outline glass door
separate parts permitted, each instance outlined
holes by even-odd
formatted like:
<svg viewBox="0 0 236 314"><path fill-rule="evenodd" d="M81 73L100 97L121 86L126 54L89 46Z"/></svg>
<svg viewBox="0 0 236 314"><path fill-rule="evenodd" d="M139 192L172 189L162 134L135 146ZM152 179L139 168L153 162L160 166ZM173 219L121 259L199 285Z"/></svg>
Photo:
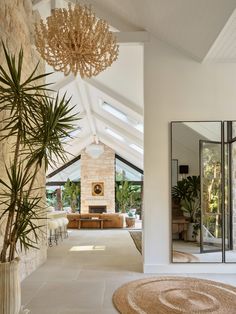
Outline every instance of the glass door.
<svg viewBox="0 0 236 314"><path fill-rule="evenodd" d="M221 156L221 142L206 141L202 140L204 141L200 141L200 150L201 194L201 253L214 252L218 252L222 250L222 211L221 198L222 200L221 191L221 169L222 165Z"/></svg>
<svg viewBox="0 0 236 314"><path fill-rule="evenodd" d="M235 121L225 121L224 123L225 145L224 143L225 149L225 262L236 262L236 125Z"/></svg>

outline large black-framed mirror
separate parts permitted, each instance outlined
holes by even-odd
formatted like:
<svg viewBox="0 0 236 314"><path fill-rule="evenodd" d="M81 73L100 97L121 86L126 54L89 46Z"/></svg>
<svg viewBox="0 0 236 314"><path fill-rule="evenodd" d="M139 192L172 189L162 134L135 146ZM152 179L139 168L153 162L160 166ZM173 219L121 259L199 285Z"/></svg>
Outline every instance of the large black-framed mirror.
<svg viewBox="0 0 236 314"><path fill-rule="evenodd" d="M172 262L177 263L183 263L187 262L198 263L236 263L236 121L176 121L171 123L171 165L175 159L175 164L178 164L178 174L171 175L171 212L172 226L171 230L172 242Z"/></svg>
<svg viewBox="0 0 236 314"><path fill-rule="evenodd" d="M220 263L224 260L223 253L224 243L223 212L222 199L223 201L222 186L222 170L223 166L222 157L222 121L209 121L189 122L171 122L171 160L178 160L179 167L177 184L171 187L172 237L172 262L182 263L187 262L200 263Z"/></svg>

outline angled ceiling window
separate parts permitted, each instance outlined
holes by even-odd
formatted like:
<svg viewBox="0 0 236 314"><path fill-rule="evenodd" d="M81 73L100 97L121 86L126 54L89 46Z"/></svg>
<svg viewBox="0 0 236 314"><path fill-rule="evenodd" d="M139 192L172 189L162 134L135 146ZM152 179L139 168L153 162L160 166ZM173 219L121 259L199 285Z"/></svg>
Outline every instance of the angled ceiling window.
<svg viewBox="0 0 236 314"><path fill-rule="evenodd" d="M144 133L144 127L143 123L139 123L134 127L142 133Z"/></svg>
<svg viewBox="0 0 236 314"><path fill-rule="evenodd" d="M102 102L102 107L103 109L117 118L125 122L128 122L128 118L127 115L118 109L117 109L111 105L105 102Z"/></svg>
<svg viewBox="0 0 236 314"><path fill-rule="evenodd" d="M109 104L108 103L101 100L101 105L103 109L104 110L112 115L116 118L128 124L133 127L140 132L143 133L143 122L141 121L139 121L129 116L120 110Z"/></svg>
<svg viewBox="0 0 236 314"><path fill-rule="evenodd" d="M105 128L106 132L111 136L119 140L120 141L124 141L124 138L119 134L109 128Z"/></svg>
<svg viewBox="0 0 236 314"><path fill-rule="evenodd" d="M49 175L47 178L47 184L50 185L50 183L56 182L57 183L64 183L69 179L74 182L76 182L80 181L81 175L80 159L72 163L67 163L70 165L66 166L66 165L60 168L54 172L56 174Z"/></svg>
<svg viewBox="0 0 236 314"><path fill-rule="evenodd" d="M139 146L135 144L130 144L129 146L133 149L141 154L143 154L143 148L142 148Z"/></svg>
<svg viewBox="0 0 236 314"><path fill-rule="evenodd" d="M116 170L115 168L116 174L116 181L121 181L125 180L130 181L143 181L143 173L141 169L139 169L127 161L117 156L116 157L115 163L116 167Z"/></svg>
<svg viewBox="0 0 236 314"><path fill-rule="evenodd" d="M73 130L73 131L69 133L69 136L64 138L63 141L63 142L67 142L73 139L78 136L78 135L81 131L81 129L82 128L78 127L77 128Z"/></svg>

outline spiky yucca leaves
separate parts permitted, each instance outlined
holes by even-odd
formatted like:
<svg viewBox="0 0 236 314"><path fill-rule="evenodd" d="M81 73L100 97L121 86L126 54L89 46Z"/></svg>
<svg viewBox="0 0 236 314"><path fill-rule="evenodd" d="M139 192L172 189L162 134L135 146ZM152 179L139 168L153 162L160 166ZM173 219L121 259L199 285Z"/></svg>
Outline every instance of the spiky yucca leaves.
<svg viewBox="0 0 236 314"><path fill-rule="evenodd" d="M21 50L17 58L9 54L3 43L6 65L6 69L0 65L0 112L6 112L6 117L0 130L0 140L12 138L14 143L12 147L13 156L12 154L9 171L6 166L6 180L0 179L0 220L6 220L6 224L3 247L1 252L0 261L4 262L13 260L15 256L17 242L19 242L21 249L28 249L31 247L36 247L39 239L38 234L38 230L41 226L39 220L42 219L42 198L35 191L35 180L41 168L45 169L57 159L65 160L65 150L61 143L62 138L69 136L69 132L73 130L73 123L77 120L77 116L71 112L75 108L70 108L70 99L66 100L65 94L60 100L58 94L55 101L47 95L48 89L48 84L42 84L41 81L49 74L36 75L38 64L27 79L22 80L23 60L23 51Z"/></svg>
<svg viewBox="0 0 236 314"><path fill-rule="evenodd" d="M42 92L44 93L49 90L47 88L48 84L37 83L51 73L36 75L39 63L36 66L28 78L22 82L23 54L23 50L21 49L18 56L18 61L15 56L9 54L3 43L4 54L7 67L6 71L2 65L0 65L0 112L7 111L7 116L4 121L4 127L1 131L5 131L0 135L0 140L14 135L17 136L20 142L24 142L26 138L28 130L31 128L34 123L34 117L38 106L42 98Z"/></svg>
<svg viewBox="0 0 236 314"><path fill-rule="evenodd" d="M31 154L29 157L28 164L30 165L35 163L41 167L43 165L47 169L49 165L52 165L58 160L66 161L65 153L65 149L62 144L62 140L70 136L70 132L74 129L74 122L78 119L76 114L71 114L75 107L69 107L70 99L72 98L66 99L66 94L60 99L58 93L55 100L47 97L46 96L40 104L40 106L36 121L37 127L31 131L29 141L28 139L28 144L31 150Z"/></svg>
<svg viewBox="0 0 236 314"><path fill-rule="evenodd" d="M34 247L38 240L38 235L36 231L40 229L39 220L42 219L42 213L43 209L40 206L41 197L29 197L28 183L32 181L32 176L23 174L24 169L23 165L19 165L13 164L10 169L6 169L7 176L7 180L4 181L0 178L0 186L4 186L0 191L0 205L2 205L4 209L0 216L0 222L6 215L10 216L14 215L12 223L11 234L7 235L11 241L9 249L9 256L8 260L13 260L16 247L13 243L17 243L19 241L21 249L27 249L31 247Z"/></svg>

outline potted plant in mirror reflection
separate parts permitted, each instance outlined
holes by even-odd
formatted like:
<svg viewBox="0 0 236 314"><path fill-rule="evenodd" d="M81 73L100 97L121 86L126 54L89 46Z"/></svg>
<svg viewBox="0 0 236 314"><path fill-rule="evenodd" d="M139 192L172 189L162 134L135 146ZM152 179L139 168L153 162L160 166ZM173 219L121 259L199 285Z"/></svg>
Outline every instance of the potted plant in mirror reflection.
<svg viewBox="0 0 236 314"><path fill-rule="evenodd" d="M176 186L172 187L172 198L179 204L180 208L183 211L183 215L189 220L187 236L187 241L195 241L198 232L200 228L200 176L190 176L180 181L178 181Z"/></svg>
<svg viewBox="0 0 236 314"><path fill-rule="evenodd" d="M11 55L3 44L5 59L0 67L0 109L1 119L0 139L4 145L9 148L9 154L4 161L5 165L0 181L0 224L3 242L0 254L0 314L18 314L21 306L20 288L18 268L19 260L18 256L20 251L27 251L31 249L37 249L41 238L45 236L45 200L43 194L44 188L39 186L38 180L45 172L49 164L53 165L55 160L66 161L65 150L62 141L74 128L74 124L78 116L72 113L73 107L70 106L70 99L66 100L65 96L53 98L47 95L48 90L47 84L43 83L47 74L37 75L38 64L28 77L24 78L23 57L23 50L19 52L18 56Z"/></svg>

